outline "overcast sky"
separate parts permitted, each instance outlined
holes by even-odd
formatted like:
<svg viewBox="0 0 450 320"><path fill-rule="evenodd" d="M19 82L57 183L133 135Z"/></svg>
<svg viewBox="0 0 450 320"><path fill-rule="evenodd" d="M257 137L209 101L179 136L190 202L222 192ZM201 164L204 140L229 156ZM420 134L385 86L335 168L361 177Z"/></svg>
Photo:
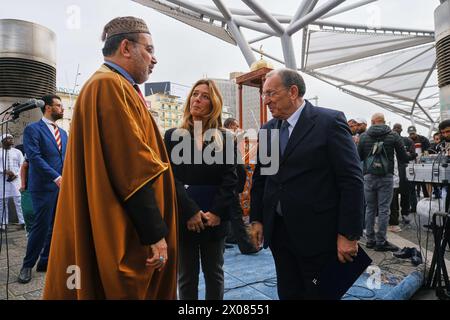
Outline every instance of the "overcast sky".
<svg viewBox="0 0 450 320"><path fill-rule="evenodd" d="M101 53L102 44L100 38L104 25L114 17L131 15L143 18L148 24L153 36L158 63L149 81L170 81L186 85L190 85L205 75L211 78L228 78L230 72L237 71L247 72L249 69L238 47L227 43L130 0L0 0L0 19L8 18L25 20L40 24L53 30L57 36L57 87L73 88L78 64L81 71L77 82L80 87L99 66L103 60ZM439 0L380 0L365 7L329 19L335 21L364 24L369 23L378 23L382 26L412 28L434 30L433 11L439 4ZM309 76L305 76L307 87L307 98L319 96L319 105L340 110L346 113L347 118L363 117L369 120L371 115L376 112L384 112L391 125L396 122L402 123L404 127L410 125L408 121L369 103L349 96L326 84ZM259 0L261 4L273 13L293 15L301 0ZM277 40L265 44L267 51L281 57L281 46ZM223 0L229 7L246 8L239 0ZM418 127L420 133L428 133L425 128ZM199 3L213 3L207 0L192 1ZM300 52L300 46L295 46L296 52ZM357 0L347 0L347 3L353 3ZM301 55L297 55L298 65ZM327 1L320 0L319 5Z"/></svg>

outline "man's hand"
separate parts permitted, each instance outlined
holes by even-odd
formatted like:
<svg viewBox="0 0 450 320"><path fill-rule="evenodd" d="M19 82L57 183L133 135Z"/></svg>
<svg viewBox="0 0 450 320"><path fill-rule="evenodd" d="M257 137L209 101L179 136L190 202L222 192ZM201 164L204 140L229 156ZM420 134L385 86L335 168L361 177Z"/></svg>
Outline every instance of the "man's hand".
<svg viewBox="0 0 450 320"><path fill-rule="evenodd" d="M16 175L10 175L12 176L8 176L7 181L10 182L14 181L17 177Z"/></svg>
<svg viewBox="0 0 450 320"><path fill-rule="evenodd" d="M199 210L201 211L198 212L188 220L187 225L188 230L199 233L205 228L203 223L202 218L203 211Z"/></svg>
<svg viewBox="0 0 450 320"><path fill-rule="evenodd" d="M9 170L5 170L5 173L7 177L6 181L11 182L17 178L17 174L16 176L15 173Z"/></svg>
<svg viewBox="0 0 450 320"><path fill-rule="evenodd" d="M58 187L59 189L61 186L62 178L59 178L59 179L55 181L55 183Z"/></svg>
<svg viewBox="0 0 450 320"><path fill-rule="evenodd" d="M209 212L203 213L202 211L202 216L206 221L206 226L213 227L218 226L221 222L221 221L220 217L208 211Z"/></svg>
<svg viewBox="0 0 450 320"><path fill-rule="evenodd" d="M255 221L256 222L252 222L251 227L250 234L251 240L255 248L259 248L262 246L263 242L263 227L262 223Z"/></svg>
<svg viewBox="0 0 450 320"><path fill-rule="evenodd" d="M156 243L151 245L151 247L153 255L152 257L147 259L146 262L146 266L148 267L157 268L158 271L161 271L166 264L168 257L167 248L167 244L164 238L163 238Z"/></svg>
<svg viewBox="0 0 450 320"><path fill-rule="evenodd" d="M345 236L338 234L337 240L337 244L338 258L341 263L352 262L353 262L353 258L351 258L356 256L358 251L358 241L356 240L352 241L347 239Z"/></svg>

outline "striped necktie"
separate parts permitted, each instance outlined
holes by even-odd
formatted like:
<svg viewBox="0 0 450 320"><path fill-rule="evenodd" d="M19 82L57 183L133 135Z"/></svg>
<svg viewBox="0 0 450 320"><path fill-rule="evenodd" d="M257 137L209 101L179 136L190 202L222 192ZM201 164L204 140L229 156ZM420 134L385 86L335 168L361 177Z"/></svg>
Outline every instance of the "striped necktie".
<svg viewBox="0 0 450 320"><path fill-rule="evenodd" d="M59 151L63 150L62 149L62 146L60 132L58 126L56 126L56 125L52 123L51 125L53 126L54 130L55 139L58 146Z"/></svg>

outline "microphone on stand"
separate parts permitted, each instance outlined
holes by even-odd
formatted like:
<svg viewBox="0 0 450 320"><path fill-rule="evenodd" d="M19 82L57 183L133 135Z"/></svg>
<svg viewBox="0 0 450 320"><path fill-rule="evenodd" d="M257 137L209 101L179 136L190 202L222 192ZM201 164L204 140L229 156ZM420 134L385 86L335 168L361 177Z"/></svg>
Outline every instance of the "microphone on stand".
<svg viewBox="0 0 450 320"><path fill-rule="evenodd" d="M15 104L13 107L13 111L12 109L11 114L14 118L18 117L20 113L37 108L41 108L45 106L45 102L42 100L34 99L30 99L30 100L24 103L20 104Z"/></svg>

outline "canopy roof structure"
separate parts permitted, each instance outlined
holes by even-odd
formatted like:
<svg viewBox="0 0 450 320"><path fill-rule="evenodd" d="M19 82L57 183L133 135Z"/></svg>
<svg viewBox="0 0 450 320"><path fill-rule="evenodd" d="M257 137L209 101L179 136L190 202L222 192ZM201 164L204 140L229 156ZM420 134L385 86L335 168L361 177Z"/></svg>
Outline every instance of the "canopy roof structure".
<svg viewBox="0 0 450 320"><path fill-rule="evenodd" d="M428 127L432 130L440 120L439 90L437 84L435 41L434 31L364 25L330 21L330 17L365 6L378 0L301 0L293 16L270 13L258 0L242 0L246 8L228 8L229 1L213 0L208 4L185 0L132 0L239 47L249 66L257 60L253 52L257 52L289 68L300 70L338 88L344 92L395 113L415 123ZM282 58L270 52L263 52L252 45L270 38L280 38ZM296 43L293 36L302 31ZM253 39L247 39L249 33L253 35Z"/></svg>
<svg viewBox="0 0 450 320"><path fill-rule="evenodd" d="M330 30L311 27L307 34L306 49L302 70L307 73L339 88L343 91L358 98L368 101L408 119L426 126L439 121L440 114L439 97L436 68L436 55L434 41L434 37L414 34L380 34L372 32Z"/></svg>

